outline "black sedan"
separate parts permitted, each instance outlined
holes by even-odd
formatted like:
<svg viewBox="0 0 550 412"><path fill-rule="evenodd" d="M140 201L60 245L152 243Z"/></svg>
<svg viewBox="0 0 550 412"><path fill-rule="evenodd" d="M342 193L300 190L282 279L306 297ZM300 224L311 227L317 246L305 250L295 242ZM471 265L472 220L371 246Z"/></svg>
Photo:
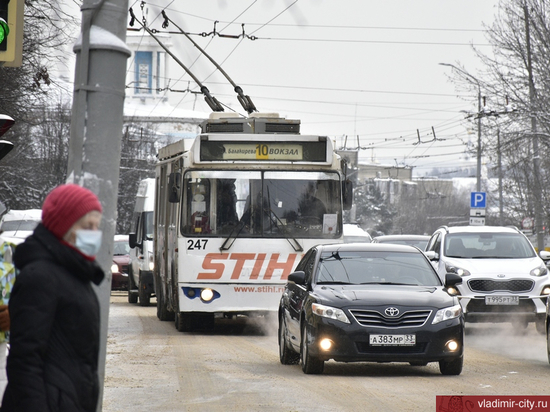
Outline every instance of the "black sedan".
<svg viewBox="0 0 550 412"><path fill-rule="evenodd" d="M441 373L445 375L460 375L463 364L464 319L454 286L462 281L456 274L447 274L445 286L424 254L413 246L388 244L333 244L315 246L308 251L288 278L279 306L279 354L281 364L301 364L304 374L323 373L324 362L332 359L343 362L407 362L413 365L425 365L430 362L438 362Z"/></svg>

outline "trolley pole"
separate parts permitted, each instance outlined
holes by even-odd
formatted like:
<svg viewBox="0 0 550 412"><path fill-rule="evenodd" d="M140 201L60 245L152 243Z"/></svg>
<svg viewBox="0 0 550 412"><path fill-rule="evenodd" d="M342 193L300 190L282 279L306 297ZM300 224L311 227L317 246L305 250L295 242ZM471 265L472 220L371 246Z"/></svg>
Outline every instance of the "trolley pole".
<svg viewBox="0 0 550 412"><path fill-rule="evenodd" d="M125 89L126 61L131 54L125 42L128 7L128 0L84 0L81 9L82 13L81 34L74 47L76 61L67 180L81 185L93 191L99 198L103 207L103 217L101 225L103 232L103 241L97 260L106 274L110 274L113 250L113 242L116 226L116 215ZM104 384L107 336L111 280L110 275L96 290L100 304L101 324L99 363L100 395L97 410L101 412Z"/></svg>

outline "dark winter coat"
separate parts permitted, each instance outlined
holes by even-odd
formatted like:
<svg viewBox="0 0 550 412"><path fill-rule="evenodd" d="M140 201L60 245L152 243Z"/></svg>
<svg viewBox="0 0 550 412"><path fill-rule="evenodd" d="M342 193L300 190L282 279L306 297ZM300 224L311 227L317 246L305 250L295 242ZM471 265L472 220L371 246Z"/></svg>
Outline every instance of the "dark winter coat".
<svg viewBox="0 0 550 412"><path fill-rule="evenodd" d="M99 284L105 275L95 261L89 261L76 250L60 241L41 224L28 239L16 248L13 261L20 272L15 283L9 303L11 323L10 340L11 347L7 362L8 383L3 398L1 412L45 412L91 412L96 410L99 390L98 365L100 320L99 302L90 282Z"/></svg>

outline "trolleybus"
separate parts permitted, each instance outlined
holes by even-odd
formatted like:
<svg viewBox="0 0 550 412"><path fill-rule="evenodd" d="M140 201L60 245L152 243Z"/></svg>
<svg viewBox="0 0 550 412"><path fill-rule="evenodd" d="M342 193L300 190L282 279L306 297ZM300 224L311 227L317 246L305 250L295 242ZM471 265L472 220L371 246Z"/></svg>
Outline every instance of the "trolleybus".
<svg viewBox="0 0 550 412"><path fill-rule="evenodd" d="M346 163L337 154L329 137L299 134L300 121L281 118L274 114L253 114L245 119L223 113L214 113L202 124L202 132L187 149L184 140L159 149L159 159L156 169L156 187L154 224L154 275L158 317L162 320L175 320L177 330L188 331L213 324L216 316L232 317L276 314L283 287L287 278L303 255L314 244L343 242L343 210L351 208L352 186L346 176Z"/></svg>

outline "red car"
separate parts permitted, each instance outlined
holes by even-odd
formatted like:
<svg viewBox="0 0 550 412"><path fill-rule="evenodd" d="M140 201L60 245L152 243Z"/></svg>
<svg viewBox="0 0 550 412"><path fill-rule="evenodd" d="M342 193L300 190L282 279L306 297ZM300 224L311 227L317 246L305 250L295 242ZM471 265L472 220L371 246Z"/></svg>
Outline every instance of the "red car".
<svg viewBox="0 0 550 412"><path fill-rule="evenodd" d="M127 235L116 235L114 239L113 262L111 267L112 277L111 290L128 290L128 277L129 255L130 250Z"/></svg>

